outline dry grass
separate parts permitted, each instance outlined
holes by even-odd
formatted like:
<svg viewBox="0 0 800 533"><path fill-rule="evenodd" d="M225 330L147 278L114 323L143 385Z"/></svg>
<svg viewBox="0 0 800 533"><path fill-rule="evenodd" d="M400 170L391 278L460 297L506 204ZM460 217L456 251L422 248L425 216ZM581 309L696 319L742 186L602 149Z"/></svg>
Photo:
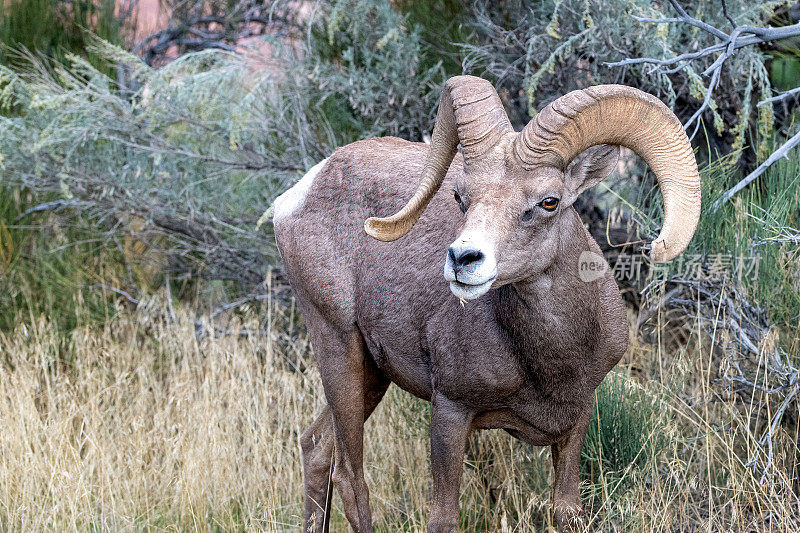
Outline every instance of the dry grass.
<svg viewBox="0 0 800 533"><path fill-rule="evenodd" d="M298 437L322 406L321 387L303 331L291 326L290 311L268 304L268 336L234 336L197 340L189 316L155 319L150 306L101 328L79 330L67 341L44 319L27 324L0 339L0 531L59 530L233 530L300 531L302 476ZM792 492L797 429L781 429L776 456L779 467L771 483L761 482L759 474L745 465L760 434L747 413L758 406L740 406L730 402L709 402L713 362L700 346L672 354L635 343L620 370L628 388L642 389L655 398L657 422L647 440L657 439L661 444L621 472L595 471L583 487L589 528L599 531L797 531L800 527L797 493ZM477 433L470 440L462 490L462 528L467 531L542 531L552 526L549 511L550 465L547 449L527 447L498 431ZM367 472L377 528L382 531L424 531L429 484L426 404L393 387L367 427ZM623 421L641 405L624 401L615 415ZM345 522L337 510L333 530L345 531Z"/></svg>

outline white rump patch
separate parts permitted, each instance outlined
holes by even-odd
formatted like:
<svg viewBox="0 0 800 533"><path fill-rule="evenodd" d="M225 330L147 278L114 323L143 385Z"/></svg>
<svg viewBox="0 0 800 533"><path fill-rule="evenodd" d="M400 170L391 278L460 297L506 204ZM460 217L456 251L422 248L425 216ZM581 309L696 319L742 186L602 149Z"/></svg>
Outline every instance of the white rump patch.
<svg viewBox="0 0 800 533"><path fill-rule="evenodd" d="M315 176L321 171L328 159L326 158L313 167L294 185L273 201L273 221L277 221L290 215L303 205L305 199L313 183Z"/></svg>

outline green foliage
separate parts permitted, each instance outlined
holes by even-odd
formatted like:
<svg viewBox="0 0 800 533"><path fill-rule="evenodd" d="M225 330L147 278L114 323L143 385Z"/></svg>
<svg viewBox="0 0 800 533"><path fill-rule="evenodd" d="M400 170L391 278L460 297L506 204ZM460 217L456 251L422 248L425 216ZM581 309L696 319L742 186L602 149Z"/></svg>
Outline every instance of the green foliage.
<svg viewBox="0 0 800 533"><path fill-rule="evenodd" d="M796 55L783 53L781 54L774 54L774 58L771 64L770 72L770 76L776 89L786 91L800 86L800 61Z"/></svg>
<svg viewBox="0 0 800 533"><path fill-rule="evenodd" d="M774 87L778 90L785 91L800 86L800 38L794 37L774 42L766 51L772 59L770 67L770 78ZM773 26L788 26L793 24L789 10L785 10L785 4L783 9L778 8L769 21Z"/></svg>
<svg viewBox="0 0 800 533"><path fill-rule="evenodd" d="M115 0L66 1L60 0L12 0L0 12L0 42L15 50L23 49L35 53L39 53L62 62L69 53L85 55L95 66L100 66L100 58L86 50L90 40L86 30L90 30L102 38L112 42L120 42L120 25L115 13ZM22 58L7 49L0 49L0 62L19 64Z"/></svg>
<svg viewBox="0 0 800 533"><path fill-rule="evenodd" d="M19 321L32 322L45 315L60 332L69 332L80 324L102 324L117 313L114 303L116 296L103 289L103 285L120 286L119 278L124 275L124 268L119 254L102 239L98 227L79 222L65 225L49 213L24 214L34 205L32 192L6 188L0 195L0 303L0 331L11 331Z"/></svg>
<svg viewBox="0 0 800 533"><path fill-rule="evenodd" d="M399 0L395 5L398 10L404 14L409 24L418 26L420 30L420 37L423 43L421 64L423 69L435 67L437 63L441 62L447 77L462 74L462 44L471 42L473 33L468 23L467 10L462 0L437 0L433 1L417 0Z"/></svg>
<svg viewBox="0 0 800 533"><path fill-rule="evenodd" d="M235 281L249 288L263 280L267 270L277 262L277 254L270 236L254 231L256 219L282 188L310 165L328 155L334 147L324 118L311 104L305 76L278 80L268 70L253 78L242 56L216 51L184 56L160 69L151 69L136 57L99 39L91 49L132 74L140 89L131 97L116 90L115 80L76 55L67 55L67 64L54 66L52 75L32 58L23 77L5 67L0 70L7 101L21 109L17 117L3 119L0 143L3 182L79 203L85 212L106 220L117 220L134 215L146 221L144 233L167 234L162 243L150 238L150 243L170 249L177 274ZM295 90L276 90L285 84Z"/></svg>
<svg viewBox="0 0 800 533"><path fill-rule="evenodd" d="M370 135L393 134L419 140L432 126L440 85L445 77L440 64L421 68L420 27L407 24L405 17L385 3L367 0L323 7L312 23L309 50L290 49L277 40L271 41L270 67L254 72L243 56L215 50L186 55L156 70L114 44L94 37L82 52L112 66L108 71L77 54L64 53L63 60L23 56L11 66L0 68L0 104L14 115L0 120L0 184L36 192L35 202L59 198L81 208L82 214L117 232L129 231L126 220L143 220L136 237L165 253L174 278L220 280L234 293L250 292L280 260L269 232L255 230L257 219L276 196L310 167L341 145ZM118 72L128 77L123 88L118 86Z"/></svg>
<svg viewBox="0 0 800 533"><path fill-rule="evenodd" d="M593 484L601 480L612 488L630 482L636 469L643 467L666 445L665 429L667 421L662 418L661 400L651 390L647 390L631 378L617 372L610 372L596 390L593 416L582 452L581 471Z"/></svg>
<svg viewBox="0 0 800 533"><path fill-rule="evenodd" d="M314 64L311 74L320 102L336 96L339 113L343 112L341 103L346 104L350 116L331 124L335 127L341 125L344 132L351 133L353 123L360 123L363 128L358 137L373 135L394 135L417 141L432 129L438 98L437 88L444 83L446 76L440 60L427 66L423 60L422 27L412 23L388 3L375 0L341 0L332 3L328 11L312 23L313 36L310 52Z"/></svg>

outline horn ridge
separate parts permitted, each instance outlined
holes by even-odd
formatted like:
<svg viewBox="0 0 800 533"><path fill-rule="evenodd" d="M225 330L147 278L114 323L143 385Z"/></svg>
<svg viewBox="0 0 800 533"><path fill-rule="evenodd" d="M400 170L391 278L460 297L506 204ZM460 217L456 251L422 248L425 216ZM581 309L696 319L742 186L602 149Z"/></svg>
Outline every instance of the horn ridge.
<svg viewBox="0 0 800 533"><path fill-rule="evenodd" d="M634 88L618 85L598 85L581 90L573 91L551 102L531 120L513 142L513 153L523 168L530 169L540 166L553 166L563 171L572 159L587 148L600 144L614 144L628 147L644 159L656 175L664 200L665 220L660 234L653 243L651 257L656 262L668 261L681 253L688 244L696 228L700 210L700 180L692 148L679 120L666 105L654 96Z"/></svg>

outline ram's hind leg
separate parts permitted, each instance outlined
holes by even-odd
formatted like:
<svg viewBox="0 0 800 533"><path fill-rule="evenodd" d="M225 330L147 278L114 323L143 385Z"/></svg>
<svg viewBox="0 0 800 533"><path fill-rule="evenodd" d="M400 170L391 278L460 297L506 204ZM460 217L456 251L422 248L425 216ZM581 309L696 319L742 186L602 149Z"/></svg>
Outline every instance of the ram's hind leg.
<svg viewBox="0 0 800 533"><path fill-rule="evenodd" d="M363 339L358 331L354 330L347 339L345 360L343 366L336 365L332 368L320 369L327 398L333 414L336 459L334 466L333 479L342 498L346 516L352 527L358 533L373 532L368 489L364 480L363 465L363 434L364 422L378 404L388 386L388 382L378 371L371 359L366 355Z"/></svg>
<svg viewBox="0 0 800 533"><path fill-rule="evenodd" d="M389 382L379 371L365 351L362 336L355 329L343 339L334 331L316 322L311 330L312 341L329 405L303 436L306 500L306 529L316 532L327 531L330 502L330 483L332 479L342 499L346 517L356 532L372 531L371 515L369 507L368 492L363 474L363 424L383 397ZM331 455L334 451L333 471L331 477Z"/></svg>
<svg viewBox="0 0 800 533"><path fill-rule="evenodd" d="M306 430L301 437L301 446L303 454L303 465L305 500L304 532L309 533L328 533L329 514L333 489L332 484L334 438L331 409L326 405L324 410Z"/></svg>

